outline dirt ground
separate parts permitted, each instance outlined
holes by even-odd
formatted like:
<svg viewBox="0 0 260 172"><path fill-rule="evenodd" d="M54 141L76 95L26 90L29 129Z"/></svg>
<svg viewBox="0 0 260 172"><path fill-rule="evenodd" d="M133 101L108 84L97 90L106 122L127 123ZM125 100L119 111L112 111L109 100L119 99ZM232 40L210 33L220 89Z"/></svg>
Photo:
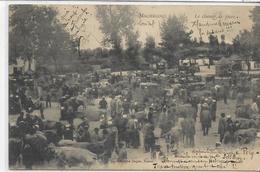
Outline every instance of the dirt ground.
<svg viewBox="0 0 260 172"><path fill-rule="evenodd" d="M223 100L218 101L217 108L217 115L216 122L212 122L212 127L210 128L208 136L203 136L202 130L201 129L201 125L198 118L197 117L196 123L195 148L214 148L216 144L219 140L219 136L217 133L219 115L223 112L227 115L231 115L232 118L236 117L235 116L235 100L230 100L229 98L228 103L229 104L224 104ZM137 149L129 148L127 149L128 159L131 160L142 160L147 159L147 160L151 159L151 154L149 153L145 153L143 145L143 135L140 131L140 136L141 146ZM59 107L58 103L53 102L51 108L49 108L45 109L44 113L47 120L51 120L58 121L60 117ZM86 113L92 113L98 110L98 101L100 100L96 100L93 105L88 105L86 109ZM162 138L161 138L157 140L157 144L160 144L162 152L166 153L166 144L164 139ZM92 130L96 127L99 127L100 122L98 121L91 121L90 124L90 130ZM10 115L9 118L9 122L11 123L15 123L16 119L19 115ZM155 134L158 138L160 135L160 129L157 127L155 130ZM77 126L81 121L80 119L75 119L73 123ZM179 151L187 149L184 145L180 144ZM251 100L247 99L244 103L251 103ZM34 114L40 114L39 112L35 111ZM41 169L41 168L46 168L42 166L39 167L35 167ZM15 168L23 168L19 166ZM47 167L51 168L51 166Z"/></svg>

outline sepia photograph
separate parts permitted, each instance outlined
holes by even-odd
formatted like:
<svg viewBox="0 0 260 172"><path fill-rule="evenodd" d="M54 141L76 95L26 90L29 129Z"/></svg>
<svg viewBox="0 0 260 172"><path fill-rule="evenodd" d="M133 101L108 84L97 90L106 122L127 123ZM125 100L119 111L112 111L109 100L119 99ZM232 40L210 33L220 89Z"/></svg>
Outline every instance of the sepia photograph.
<svg viewBox="0 0 260 172"><path fill-rule="evenodd" d="M199 4L193 3L171 4L155 4L151 3L137 4L35 4L8 4L8 115L8 162L9 170L166 170L260 170L260 6L252 4Z"/></svg>

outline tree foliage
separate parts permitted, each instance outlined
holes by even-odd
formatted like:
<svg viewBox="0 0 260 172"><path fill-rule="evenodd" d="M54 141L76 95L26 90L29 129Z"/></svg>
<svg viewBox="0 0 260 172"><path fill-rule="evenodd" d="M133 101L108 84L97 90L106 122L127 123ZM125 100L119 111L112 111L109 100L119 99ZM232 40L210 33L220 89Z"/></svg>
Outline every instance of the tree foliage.
<svg viewBox="0 0 260 172"><path fill-rule="evenodd" d="M152 62L151 61L154 55L156 55L156 46L154 37L150 36L149 35L146 39L146 40L143 52L144 59L148 62Z"/></svg>
<svg viewBox="0 0 260 172"><path fill-rule="evenodd" d="M254 45L253 40L254 39L253 36L252 32L251 32L247 30L242 30L244 31L240 31L239 35L236 36L233 40L233 42L234 52L238 54L249 55L252 50Z"/></svg>
<svg viewBox="0 0 260 172"><path fill-rule="evenodd" d="M251 15L250 17L252 18L253 24L252 30L253 34L253 39L254 37L253 41L254 45L253 50L253 56L256 60L260 61L260 38L259 40L260 36L260 7L258 6L257 6L251 11Z"/></svg>
<svg viewBox="0 0 260 172"><path fill-rule="evenodd" d="M57 69L58 62L56 61L63 60L67 57L71 57L73 53L73 45L70 39L69 33L65 32L62 26L56 18L57 12L53 8L45 6L25 5L10 5L9 38L9 56L10 62L14 62L16 58L21 57L30 60L35 57L38 64L44 64L47 62L52 61L55 65Z"/></svg>
<svg viewBox="0 0 260 172"><path fill-rule="evenodd" d="M191 42L191 36L192 32L187 32L187 28L186 24L185 24L187 20L186 16L180 16L178 17L173 15L173 16L168 17L167 20L163 21L161 25L161 42L160 44L164 50L164 54L165 58L169 63L170 65L174 64L178 64L178 58L175 54L176 51L184 48L189 46Z"/></svg>
<svg viewBox="0 0 260 172"><path fill-rule="evenodd" d="M138 69L139 63L138 59L141 57L139 57L140 53L141 44L138 40L139 34L138 32L130 32L127 37L127 48L125 52L126 57L126 61L128 64L128 65L137 67Z"/></svg>
<svg viewBox="0 0 260 172"><path fill-rule="evenodd" d="M136 12L137 11L135 7L124 5L126 6L117 5L113 6L109 5L98 5L100 6L96 6L96 17L100 24L100 29L104 35L103 40L103 44L106 46L112 46L113 50L120 51L122 48L122 41L125 36L133 31L134 24L135 20Z"/></svg>

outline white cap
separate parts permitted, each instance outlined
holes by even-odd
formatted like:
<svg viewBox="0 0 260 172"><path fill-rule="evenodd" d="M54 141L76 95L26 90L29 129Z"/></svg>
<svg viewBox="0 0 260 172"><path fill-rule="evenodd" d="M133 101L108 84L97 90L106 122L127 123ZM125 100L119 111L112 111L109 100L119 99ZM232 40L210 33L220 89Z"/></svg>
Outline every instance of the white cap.
<svg viewBox="0 0 260 172"><path fill-rule="evenodd" d="M127 118L127 115L125 114L124 113L123 118Z"/></svg>
<svg viewBox="0 0 260 172"><path fill-rule="evenodd" d="M202 107L203 106L204 107L208 107L208 104L207 103L203 103Z"/></svg>
<svg viewBox="0 0 260 172"><path fill-rule="evenodd" d="M257 132L257 137L260 138L260 132Z"/></svg>

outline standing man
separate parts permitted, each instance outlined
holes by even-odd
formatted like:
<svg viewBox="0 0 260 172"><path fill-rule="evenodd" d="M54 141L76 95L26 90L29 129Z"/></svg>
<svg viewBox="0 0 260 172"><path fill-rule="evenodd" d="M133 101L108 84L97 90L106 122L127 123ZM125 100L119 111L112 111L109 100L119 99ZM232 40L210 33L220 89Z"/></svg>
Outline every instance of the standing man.
<svg viewBox="0 0 260 172"><path fill-rule="evenodd" d="M149 111L147 115L148 122L150 122L150 124L154 124L153 115L153 108L151 107L150 106Z"/></svg>
<svg viewBox="0 0 260 172"><path fill-rule="evenodd" d="M208 131L211 126L211 121L210 112L208 106L207 102L206 104L205 102L202 107L203 108L201 114L201 122L203 133L204 136L208 135Z"/></svg>
<svg viewBox="0 0 260 172"><path fill-rule="evenodd" d="M100 109L102 109L106 110L107 108L107 102L105 98L106 97L102 97L102 99L99 103L100 107Z"/></svg>
<svg viewBox="0 0 260 172"><path fill-rule="evenodd" d="M46 105L46 108L50 107L51 109L51 94L48 92L46 96L46 103L45 101Z"/></svg>
<svg viewBox="0 0 260 172"><path fill-rule="evenodd" d="M168 113L166 107L163 107L162 111L160 115L159 125L161 129L161 136L162 136L171 129L172 125L171 127L171 122L172 121L168 120Z"/></svg>
<svg viewBox="0 0 260 172"><path fill-rule="evenodd" d="M236 106L244 105L244 95L241 91L241 89L238 93L236 101Z"/></svg>
<svg viewBox="0 0 260 172"><path fill-rule="evenodd" d="M136 115L131 115L131 117L128 121L127 127L128 133L127 131L128 135L130 144L133 148L137 148L140 144L139 136L138 125L138 121L135 116Z"/></svg>
<svg viewBox="0 0 260 172"><path fill-rule="evenodd" d="M194 137L196 132L195 129L195 121L192 117L191 115L188 115L186 119L184 119L188 122L186 122L187 126L187 131L189 132L185 133L188 135L186 137L188 146L192 147L196 146L195 145Z"/></svg>
<svg viewBox="0 0 260 172"><path fill-rule="evenodd" d="M124 99L123 103L122 104L123 110L123 114L128 114L129 113L130 105L129 101L126 100L128 99Z"/></svg>
<svg viewBox="0 0 260 172"><path fill-rule="evenodd" d="M213 99L210 105L211 119L213 119L211 120L215 122L216 121L216 117L217 105L217 101L214 99Z"/></svg>
<svg viewBox="0 0 260 172"><path fill-rule="evenodd" d="M121 98L121 96L117 99L116 104L116 114L117 116L121 116L123 112L123 106Z"/></svg>
<svg viewBox="0 0 260 172"><path fill-rule="evenodd" d="M152 125L151 127L149 127L146 133L145 137L145 141L147 148L146 146L146 151L152 151L153 148L155 144L155 141L154 128Z"/></svg>
<svg viewBox="0 0 260 172"><path fill-rule="evenodd" d="M43 99L44 98L40 97L39 102L39 107L41 118L44 119L45 118L44 115L44 108Z"/></svg>
<svg viewBox="0 0 260 172"><path fill-rule="evenodd" d="M225 129L224 140L224 144L231 143L235 142L234 141L234 138L235 126L233 121L232 120L230 115L227 116L227 117Z"/></svg>
<svg viewBox="0 0 260 172"><path fill-rule="evenodd" d="M227 101L229 93L229 87L225 85L222 87L224 88L223 92L223 96L224 104L225 104L229 103Z"/></svg>
<svg viewBox="0 0 260 172"><path fill-rule="evenodd" d="M218 134L220 134L220 142L222 143L224 136L226 128L226 122L225 113L221 113L221 118L219 119L218 128Z"/></svg>
<svg viewBox="0 0 260 172"><path fill-rule="evenodd" d="M111 98L112 98L110 103L111 117L114 118L116 114L116 101L114 96L112 94Z"/></svg>

